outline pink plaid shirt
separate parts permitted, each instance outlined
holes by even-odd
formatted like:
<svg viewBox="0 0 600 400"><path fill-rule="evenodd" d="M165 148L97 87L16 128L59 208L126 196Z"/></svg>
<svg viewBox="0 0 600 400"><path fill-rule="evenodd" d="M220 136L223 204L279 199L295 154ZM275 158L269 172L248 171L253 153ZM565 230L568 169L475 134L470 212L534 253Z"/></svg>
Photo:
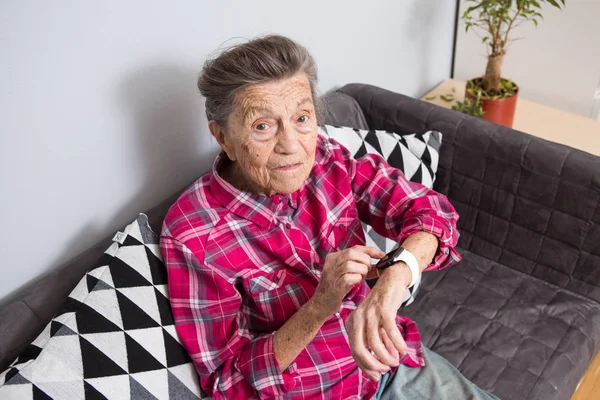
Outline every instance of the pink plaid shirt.
<svg viewBox="0 0 600 400"><path fill-rule="evenodd" d="M458 237L456 226L458 215L446 197L418 184L408 181L400 170L390 167L381 157L369 155L357 160L338 142L319 136L315 163L310 176L300 190L289 195L263 196L238 190L217 175L218 157L212 170L197 181L176 201L166 217L161 238L161 245L168 272L168 287L177 332L195 364L203 390L214 398L242 399L280 397L297 399L320 398L370 398L376 393L377 383L370 381L357 366L351 355L345 324L348 315L366 298L370 290L366 282L353 288L345 298L340 309L326 321L315 337L286 370L281 373L273 351L273 335L314 293L320 278L325 257L328 253L366 243L360 221L371 225L377 232L400 243L408 236L419 231L429 232L440 238L439 250L428 270L437 270L460 260L459 254L454 250ZM408 346L408 354L400 362L412 367L424 366L420 337L415 322L398 315L397 323Z"/></svg>

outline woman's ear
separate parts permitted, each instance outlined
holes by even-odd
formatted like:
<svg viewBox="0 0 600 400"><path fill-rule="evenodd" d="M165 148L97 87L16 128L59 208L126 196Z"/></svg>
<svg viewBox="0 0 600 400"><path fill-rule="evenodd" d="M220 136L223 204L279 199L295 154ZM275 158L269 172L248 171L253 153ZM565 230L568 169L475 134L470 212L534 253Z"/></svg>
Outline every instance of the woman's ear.
<svg viewBox="0 0 600 400"><path fill-rule="evenodd" d="M234 149L230 142L230 138L228 138L223 128L217 121L211 120L208 125L211 133L231 161L236 161Z"/></svg>

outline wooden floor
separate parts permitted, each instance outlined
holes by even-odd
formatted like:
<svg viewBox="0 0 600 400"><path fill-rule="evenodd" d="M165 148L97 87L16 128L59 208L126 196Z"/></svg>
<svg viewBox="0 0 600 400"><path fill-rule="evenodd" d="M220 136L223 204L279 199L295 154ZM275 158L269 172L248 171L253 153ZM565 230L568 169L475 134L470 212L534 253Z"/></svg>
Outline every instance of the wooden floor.
<svg viewBox="0 0 600 400"><path fill-rule="evenodd" d="M600 398L600 351L594 359L592 363L588 369L579 387L573 396L571 400L596 400Z"/></svg>

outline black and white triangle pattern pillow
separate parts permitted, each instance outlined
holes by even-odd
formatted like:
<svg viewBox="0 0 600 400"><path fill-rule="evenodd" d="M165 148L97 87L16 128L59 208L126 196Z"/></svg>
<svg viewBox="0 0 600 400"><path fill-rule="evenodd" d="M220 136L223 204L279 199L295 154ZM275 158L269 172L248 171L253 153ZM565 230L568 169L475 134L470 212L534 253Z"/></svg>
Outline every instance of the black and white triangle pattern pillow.
<svg viewBox="0 0 600 400"><path fill-rule="evenodd" d="M176 332L167 293L167 272L162 260L158 238L150 228L146 216L141 213L137 220L115 235L114 242L97 263L83 278L71 293L58 314L8 369L0 374L0 398L4 400L53 399L192 399L205 398L200 388L196 371Z"/></svg>
<svg viewBox="0 0 600 400"><path fill-rule="evenodd" d="M354 128L326 125L320 128L320 134L334 139L348 149L355 158L360 158L367 154L377 154L383 157L389 165L403 171L407 179L421 184L429 188L433 187L439 162L439 151L442 139L442 133L435 131L429 131L424 133L404 134L398 134L391 132L376 130L362 130ZM369 225L362 223L366 241L366 245L376 247L387 253L399 245L396 241L382 236L375 232ZM412 303L420 282L419 281L407 294L403 307Z"/></svg>
<svg viewBox="0 0 600 400"><path fill-rule="evenodd" d="M439 161L439 150L441 145L442 133L435 131L430 131L423 133L406 134L402 135L386 131L372 130L362 130L354 128L324 125L321 129L321 134L334 139L348 149L355 158L359 158L367 154L377 154L383 157L390 166L402 170L408 179L432 188L434 183Z"/></svg>

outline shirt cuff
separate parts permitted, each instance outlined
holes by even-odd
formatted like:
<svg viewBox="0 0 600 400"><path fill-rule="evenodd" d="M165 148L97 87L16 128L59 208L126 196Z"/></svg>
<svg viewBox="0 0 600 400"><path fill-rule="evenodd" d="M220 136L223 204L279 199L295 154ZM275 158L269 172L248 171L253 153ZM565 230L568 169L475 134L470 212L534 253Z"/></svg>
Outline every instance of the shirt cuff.
<svg viewBox="0 0 600 400"><path fill-rule="evenodd" d="M260 398L269 398L275 396L282 396L294 388L299 381L300 377L295 363L293 363L281 373L280 368L274 353L273 346L273 337L274 333L260 336L252 340L242 349L242 353L238 361L238 368L249 383L254 389L258 391Z"/></svg>
<svg viewBox="0 0 600 400"><path fill-rule="evenodd" d="M456 229L438 220L438 218L428 215L420 215L407 218L403 221L403 227L399 236L398 243L401 245L406 238L418 232L426 232L435 235L439 241L439 246L431 264L425 268L425 271L439 270L449 266L461 260L462 258L455 248L459 235Z"/></svg>

